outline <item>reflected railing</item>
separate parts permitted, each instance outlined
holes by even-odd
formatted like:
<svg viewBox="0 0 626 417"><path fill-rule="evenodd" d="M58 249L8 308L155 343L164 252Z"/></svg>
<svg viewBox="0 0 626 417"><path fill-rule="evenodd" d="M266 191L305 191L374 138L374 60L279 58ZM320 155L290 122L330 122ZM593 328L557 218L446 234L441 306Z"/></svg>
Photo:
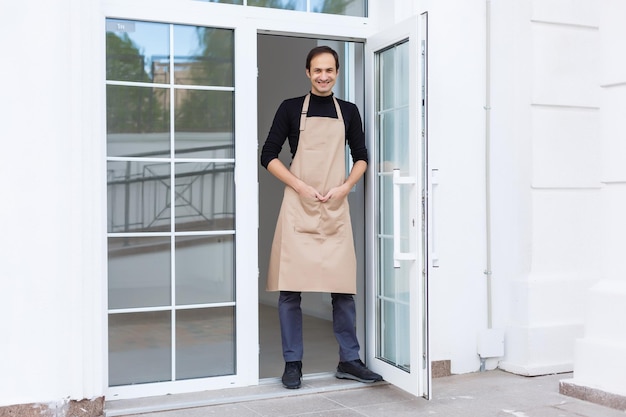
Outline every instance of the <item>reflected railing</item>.
<svg viewBox="0 0 626 417"><path fill-rule="evenodd" d="M153 161L160 156L169 156L169 152L157 151L128 156L134 158L149 158L147 162L136 161L113 161L119 167L107 170L108 218L108 229L109 233L167 232L171 230L172 216L171 161ZM182 160L174 163L174 211L176 231L201 231L230 230L234 229L235 208L234 203L234 162L226 160L213 161L209 160L200 162L195 161L187 162ZM190 148L176 151L177 154L205 152L219 153L232 148L232 144Z"/></svg>

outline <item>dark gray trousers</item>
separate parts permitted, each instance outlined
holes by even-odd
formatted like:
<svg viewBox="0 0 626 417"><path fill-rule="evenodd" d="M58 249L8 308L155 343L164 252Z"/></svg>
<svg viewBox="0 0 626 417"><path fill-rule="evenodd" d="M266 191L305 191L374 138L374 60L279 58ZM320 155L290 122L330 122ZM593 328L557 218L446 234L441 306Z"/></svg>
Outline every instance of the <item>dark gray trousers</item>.
<svg viewBox="0 0 626 417"><path fill-rule="evenodd" d="M280 291L278 307L281 330L283 357L286 362L301 361L303 357L303 338L301 302L301 292ZM359 359L359 352L360 348L356 333L356 311L353 296L349 294L331 293L333 312L333 329L335 337L339 345L339 361L348 361Z"/></svg>

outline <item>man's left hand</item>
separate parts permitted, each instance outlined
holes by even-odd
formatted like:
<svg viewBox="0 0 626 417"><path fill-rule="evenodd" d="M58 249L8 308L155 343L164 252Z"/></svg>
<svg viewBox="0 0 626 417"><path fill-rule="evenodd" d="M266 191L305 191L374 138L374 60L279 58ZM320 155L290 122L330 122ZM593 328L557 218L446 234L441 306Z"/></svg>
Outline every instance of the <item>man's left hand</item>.
<svg viewBox="0 0 626 417"><path fill-rule="evenodd" d="M340 200L346 197L350 191L350 188L348 184L345 183L341 185L330 189L322 198L317 199L322 202L326 202L331 199L335 200L339 199Z"/></svg>

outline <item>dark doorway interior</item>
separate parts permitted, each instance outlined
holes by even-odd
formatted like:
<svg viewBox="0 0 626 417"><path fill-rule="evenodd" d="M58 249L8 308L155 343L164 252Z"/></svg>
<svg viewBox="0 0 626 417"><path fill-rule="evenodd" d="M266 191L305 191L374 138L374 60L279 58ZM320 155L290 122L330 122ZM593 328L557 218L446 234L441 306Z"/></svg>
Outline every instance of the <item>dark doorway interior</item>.
<svg viewBox="0 0 626 417"><path fill-rule="evenodd" d="M342 64L339 80L335 87L336 96L344 99L348 93L354 97L347 97L363 110L363 90L354 86L363 86L363 45L350 43L351 47L347 48L348 43L339 41L325 41L307 38L259 34L258 39L258 139L259 154L272 121L276 110L284 99L306 94L310 89L310 83L305 74L305 58L309 50L321 44L328 44L340 53ZM266 275L274 229L281 203L284 186L259 164L259 292L260 378L281 377L284 365L281 349L280 332L276 306L278 294L265 291ZM304 344L303 373L308 374L334 372L338 358L338 347L332 331L332 311L330 294L308 293L303 295L302 307L304 315ZM349 196L358 266L359 293L356 297L359 321L359 335L363 351L364 339L364 311L363 307L364 269L364 222L364 189L362 181ZM289 167L290 157L287 144L279 157Z"/></svg>

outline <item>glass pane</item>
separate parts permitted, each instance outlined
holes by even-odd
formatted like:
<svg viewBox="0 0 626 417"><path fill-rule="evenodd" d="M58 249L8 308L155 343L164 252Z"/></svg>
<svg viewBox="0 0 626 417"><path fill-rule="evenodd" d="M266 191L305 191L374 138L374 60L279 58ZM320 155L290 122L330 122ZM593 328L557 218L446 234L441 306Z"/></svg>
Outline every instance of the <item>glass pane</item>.
<svg viewBox="0 0 626 417"><path fill-rule="evenodd" d="M248 0L247 5L251 6L264 7L292 10L306 11L306 0Z"/></svg>
<svg viewBox="0 0 626 417"><path fill-rule="evenodd" d="M219 3L230 4L243 5L243 0L198 0L201 1L208 2Z"/></svg>
<svg viewBox="0 0 626 417"><path fill-rule="evenodd" d="M177 310L176 323L177 342L176 347L177 356L176 363L176 379L184 379L235 374L235 347L234 324L235 316L233 307L216 308L185 310Z"/></svg>
<svg viewBox="0 0 626 417"><path fill-rule="evenodd" d="M407 87L409 84L409 43L406 42L397 46L396 47L397 56L396 56L398 68L401 70L397 72L395 83L397 92L396 99L397 106L409 106L409 88Z"/></svg>
<svg viewBox="0 0 626 417"><path fill-rule="evenodd" d="M234 72L234 30L188 26L174 25L174 70L175 84L211 86L233 86Z"/></svg>
<svg viewBox="0 0 626 417"><path fill-rule="evenodd" d="M400 268L394 267L394 202L393 169L399 169L401 177L410 175L409 133L408 93L408 53L407 44L402 44L382 52L378 56L379 67L378 76L378 151L379 158L378 205L380 218L378 223L379 241L378 316L378 331L377 356L404 370L409 370L410 360L409 304L410 300L410 266L413 261L400 261ZM399 185L399 205L395 211L399 216L400 228L396 241L400 247L395 249L401 252L410 252L410 241L411 219L409 215L412 204L410 200L412 188L406 185Z"/></svg>
<svg viewBox="0 0 626 417"><path fill-rule="evenodd" d="M234 30L107 19L107 156L119 160L107 162L107 231L118 234L108 239L109 305L109 321L109 373L112 386L172 380L172 343L176 344L177 377L183 379L235 374L235 308L231 307L174 311L171 292L175 290L178 305L203 304L235 301L235 236L230 234L218 236L172 236L172 231L234 231L234 91L200 90L194 87L222 87L226 90L234 90ZM125 308L152 309L165 306L167 312L116 313ZM127 234L157 232L168 236L133 237ZM172 342L172 314L176 314L176 341ZM176 163L173 157L208 161ZM172 273L172 254L176 259L175 288ZM154 87L148 83L168 84L168 88ZM115 85L117 80L138 85ZM239 0L222 3L243 4Z"/></svg>
<svg viewBox="0 0 626 417"><path fill-rule="evenodd" d="M409 54L408 43L403 43L380 53L379 58L379 71L381 72L380 83L380 110L387 110L409 105L409 89L406 87L409 82Z"/></svg>
<svg viewBox="0 0 626 417"><path fill-rule="evenodd" d="M193 236L176 238L176 305L184 305L234 301L234 235L223 235L221 236Z"/></svg>
<svg viewBox="0 0 626 417"><path fill-rule="evenodd" d="M382 336L380 353L383 358L395 364L396 362L395 335L396 329L396 320L394 304L386 302L385 300L381 300L380 323Z"/></svg>
<svg viewBox="0 0 626 417"><path fill-rule="evenodd" d="M170 150L170 97L169 90L161 88L153 88L107 85L107 156L131 156L168 157Z"/></svg>
<svg viewBox="0 0 626 417"><path fill-rule="evenodd" d="M380 288L381 296L393 301L400 302L409 302L409 279L408 268L403 267L399 268L394 268L393 257L393 244L391 240L384 240L381 242L382 246L382 253L387 256L386 261L381 263L381 273L385 275L385 279L380 284ZM400 261L402 267L408 261Z"/></svg>
<svg viewBox="0 0 626 417"><path fill-rule="evenodd" d="M199 231L234 230L235 213L234 208L234 163L213 162L176 163L175 186L176 222L176 231Z"/></svg>
<svg viewBox="0 0 626 417"><path fill-rule="evenodd" d="M379 245L379 276L385 278L380 278L378 284L378 295L384 296L388 294L388 282L393 281L394 268L393 255L393 241L392 237L380 238Z"/></svg>
<svg viewBox="0 0 626 417"><path fill-rule="evenodd" d="M382 163L382 167L387 170L400 169L400 174L403 176L409 175L409 164L410 158L408 138L409 132L409 116L408 107L402 107L385 113L381 120L380 130L381 130L380 144Z"/></svg>
<svg viewBox="0 0 626 417"><path fill-rule="evenodd" d="M378 79L380 84L379 99L379 111L384 111L393 108L395 104L395 83L394 83L396 75L395 64L395 47L379 53L379 70L380 74Z"/></svg>
<svg viewBox="0 0 626 417"><path fill-rule="evenodd" d="M162 232L171 230L170 221L171 217L170 196L170 164L166 162L128 162L111 161L107 163L108 227L108 232Z"/></svg>
<svg viewBox="0 0 626 417"><path fill-rule="evenodd" d="M379 181L379 233L385 236L393 237L393 189L392 176L390 173L385 175L381 175Z"/></svg>
<svg viewBox="0 0 626 417"><path fill-rule="evenodd" d="M365 9L366 4L366 0L311 0L310 3L311 11L314 12L344 15L353 16L366 17L366 13Z"/></svg>
<svg viewBox="0 0 626 417"><path fill-rule="evenodd" d="M144 313L116 314L109 315L109 386L128 385L142 383L167 381L171 380L171 312L146 312Z"/></svg>
<svg viewBox="0 0 626 417"><path fill-rule="evenodd" d="M171 305L170 285L171 279L171 243L169 237L121 237L121 238L108 238L108 279L109 309L133 308Z"/></svg>
<svg viewBox="0 0 626 417"><path fill-rule="evenodd" d="M175 128L176 134L175 138L176 156L184 158L234 158L234 92L227 91L176 90L176 115Z"/></svg>
<svg viewBox="0 0 626 417"><path fill-rule="evenodd" d="M127 81L165 83L169 83L169 25L165 24L122 20L106 19L106 79L112 81Z"/></svg>
<svg viewBox="0 0 626 417"><path fill-rule="evenodd" d="M380 326L382 336L380 350L382 358L403 369L410 371L410 334L408 330L409 322L409 304L389 302L381 300L380 316L381 320Z"/></svg>

